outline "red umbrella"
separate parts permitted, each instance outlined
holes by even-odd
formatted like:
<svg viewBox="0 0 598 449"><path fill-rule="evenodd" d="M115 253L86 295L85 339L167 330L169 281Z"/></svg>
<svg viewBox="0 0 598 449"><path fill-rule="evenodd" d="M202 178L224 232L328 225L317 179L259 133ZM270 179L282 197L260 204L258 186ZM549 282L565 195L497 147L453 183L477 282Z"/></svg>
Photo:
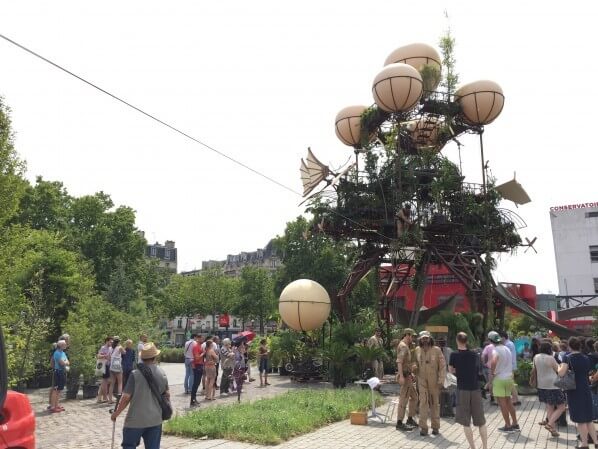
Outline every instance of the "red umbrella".
<svg viewBox="0 0 598 449"><path fill-rule="evenodd" d="M252 341L255 337L256 336L255 332L251 331L243 331L238 334L233 338L233 342L235 343L241 341L241 340Z"/></svg>

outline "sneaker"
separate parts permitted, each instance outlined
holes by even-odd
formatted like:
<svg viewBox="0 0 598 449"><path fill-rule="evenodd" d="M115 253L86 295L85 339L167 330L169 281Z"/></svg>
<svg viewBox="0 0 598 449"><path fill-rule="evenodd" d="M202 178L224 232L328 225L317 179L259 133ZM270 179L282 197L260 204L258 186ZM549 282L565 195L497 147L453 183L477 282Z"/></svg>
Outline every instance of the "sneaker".
<svg viewBox="0 0 598 449"><path fill-rule="evenodd" d="M437 429L433 429L432 432L433 435L439 435L439 430Z"/></svg>
<svg viewBox="0 0 598 449"><path fill-rule="evenodd" d="M418 426L417 422L412 418L414 417L409 417L407 421L406 420L406 425L414 427L418 427Z"/></svg>
<svg viewBox="0 0 598 449"><path fill-rule="evenodd" d="M513 424L515 425L510 426L511 431L515 432L519 432L520 430L520 426L517 424Z"/></svg>
<svg viewBox="0 0 598 449"><path fill-rule="evenodd" d="M190 403L190 407L194 407L199 406L199 403L195 400L191 400Z"/></svg>
<svg viewBox="0 0 598 449"><path fill-rule="evenodd" d="M510 432L512 431L512 427L510 426L503 426L505 427L501 427L497 429L498 431L503 432Z"/></svg>
<svg viewBox="0 0 598 449"><path fill-rule="evenodd" d="M521 402L519 401L517 401L512 404L515 406L520 406L521 404Z"/></svg>
<svg viewBox="0 0 598 449"><path fill-rule="evenodd" d="M428 431L426 430L420 430L420 436L428 436Z"/></svg>

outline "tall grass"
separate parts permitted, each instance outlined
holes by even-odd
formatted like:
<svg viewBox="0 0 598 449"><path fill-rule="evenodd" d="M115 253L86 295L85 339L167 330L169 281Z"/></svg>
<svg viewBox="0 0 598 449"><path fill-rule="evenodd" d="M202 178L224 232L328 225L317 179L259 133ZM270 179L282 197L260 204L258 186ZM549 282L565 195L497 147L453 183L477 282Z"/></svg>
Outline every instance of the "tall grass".
<svg viewBox="0 0 598 449"><path fill-rule="evenodd" d="M352 411L368 409L371 404L371 390L353 389L339 390L308 390L288 392L272 398L262 399L255 402L212 407L176 417L165 423L165 433L195 438L206 437L213 439L218 438L262 444L277 444L296 436L303 434L330 423L346 419Z"/></svg>

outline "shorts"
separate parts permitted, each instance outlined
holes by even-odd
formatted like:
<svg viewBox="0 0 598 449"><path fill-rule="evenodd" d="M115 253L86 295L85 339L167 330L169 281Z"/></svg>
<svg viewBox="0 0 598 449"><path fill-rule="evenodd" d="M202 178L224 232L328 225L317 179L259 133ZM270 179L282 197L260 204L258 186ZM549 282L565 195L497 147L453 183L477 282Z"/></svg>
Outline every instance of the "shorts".
<svg viewBox="0 0 598 449"><path fill-rule="evenodd" d="M260 373L265 372L268 370L268 358L261 358L259 362L259 371Z"/></svg>
<svg viewBox="0 0 598 449"><path fill-rule="evenodd" d="M515 384L512 378L505 379L493 378L492 390L493 396L497 398L511 397L512 389Z"/></svg>
<svg viewBox="0 0 598 449"><path fill-rule="evenodd" d="M470 390L457 390L457 403L455 421L462 426L470 427L472 420L474 426L479 427L485 424L486 422L484 414L482 398L480 390L468 391Z"/></svg>
<svg viewBox="0 0 598 449"><path fill-rule="evenodd" d="M54 390L60 391L64 390L66 382L66 372L63 370L54 370L53 382L54 384Z"/></svg>
<svg viewBox="0 0 598 449"><path fill-rule="evenodd" d="M566 402L566 398L564 392L559 389L542 389L538 388L538 397L540 402L548 404L553 406L557 406Z"/></svg>
<svg viewBox="0 0 598 449"><path fill-rule="evenodd" d="M110 379L111 375L110 370L110 365L108 364L105 365L105 370L103 375L102 376L103 379Z"/></svg>

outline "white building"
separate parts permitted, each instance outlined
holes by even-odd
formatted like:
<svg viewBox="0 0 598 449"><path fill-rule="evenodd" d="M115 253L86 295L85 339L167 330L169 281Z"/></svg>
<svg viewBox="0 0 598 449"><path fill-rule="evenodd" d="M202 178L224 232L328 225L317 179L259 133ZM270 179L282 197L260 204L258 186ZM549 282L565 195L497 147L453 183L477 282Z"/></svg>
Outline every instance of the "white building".
<svg viewBox="0 0 598 449"><path fill-rule="evenodd" d="M550 207L550 214L559 286L559 296L593 295L598 294L598 202L587 203ZM590 305L598 305L598 299L593 299Z"/></svg>

